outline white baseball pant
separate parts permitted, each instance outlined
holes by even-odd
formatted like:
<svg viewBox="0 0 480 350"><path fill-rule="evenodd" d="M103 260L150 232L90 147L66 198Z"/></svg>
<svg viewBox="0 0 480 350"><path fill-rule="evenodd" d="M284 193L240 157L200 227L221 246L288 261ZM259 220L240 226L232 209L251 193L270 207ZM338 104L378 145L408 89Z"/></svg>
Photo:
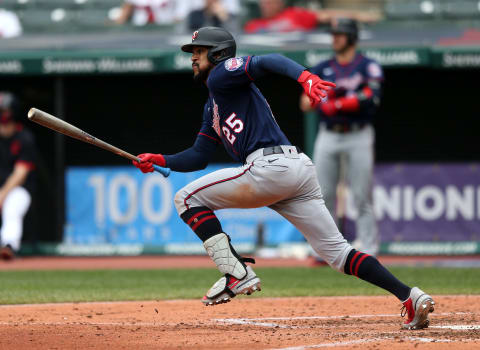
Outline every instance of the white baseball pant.
<svg viewBox="0 0 480 350"><path fill-rule="evenodd" d="M20 248L23 229L23 219L31 203L31 196L25 188L21 187L15 187L8 193L1 209L2 213L2 226L0 230L1 243L3 247L8 244L15 250L19 250Z"/></svg>
<svg viewBox="0 0 480 350"><path fill-rule="evenodd" d="M175 205L179 215L193 207L205 206L213 210L228 208L251 208L267 206L273 209L288 220L301 231L318 255L336 270L342 272L348 254L352 248L340 233L323 200L314 165L309 157L302 153L298 154L296 148L292 146L281 146L285 153L263 156L263 149L259 149L248 156L246 164L240 167L222 169L201 177L179 190L175 196Z"/></svg>

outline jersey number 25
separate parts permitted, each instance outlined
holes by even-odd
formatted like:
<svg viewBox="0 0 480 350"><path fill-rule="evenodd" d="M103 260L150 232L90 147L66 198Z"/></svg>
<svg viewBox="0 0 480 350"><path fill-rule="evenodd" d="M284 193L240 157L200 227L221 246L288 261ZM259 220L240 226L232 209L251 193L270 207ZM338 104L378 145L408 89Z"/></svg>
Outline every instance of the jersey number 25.
<svg viewBox="0 0 480 350"><path fill-rule="evenodd" d="M233 145L233 144L236 140L236 136L232 133L232 131L235 133L239 133L244 129L244 125L242 121L241 120L236 118L236 114L232 113L225 121L227 125L228 126L223 126L222 130L225 136L229 142Z"/></svg>

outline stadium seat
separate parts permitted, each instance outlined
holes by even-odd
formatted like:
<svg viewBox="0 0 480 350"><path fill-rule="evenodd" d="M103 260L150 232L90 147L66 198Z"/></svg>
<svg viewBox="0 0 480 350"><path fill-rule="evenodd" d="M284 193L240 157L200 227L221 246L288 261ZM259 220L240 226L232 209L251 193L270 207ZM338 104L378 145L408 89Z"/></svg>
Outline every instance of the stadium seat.
<svg viewBox="0 0 480 350"><path fill-rule="evenodd" d="M70 24L73 18L72 12L59 8L54 10L32 9L18 12L19 18L26 32L47 32L62 31L70 29Z"/></svg>
<svg viewBox="0 0 480 350"><path fill-rule="evenodd" d="M41 0L15 0L15 3L13 8L15 11L32 9L36 7L37 3L41 2L39 1ZM1 0L0 3L1 6L3 6L3 4L10 3L14 2L12 1L7 1Z"/></svg>
<svg viewBox="0 0 480 350"><path fill-rule="evenodd" d="M85 6L90 8L97 9L109 9L115 7L119 7L123 4L123 0L88 0L85 4Z"/></svg>
<svg viewBox="0 0 480 350"><path fill-rule="evenodd" d="M17 6L18 2L18 0L2 0L4 1L0 1L0 8L3 8L9 10L15 10Z"/></svg>
<svg viewBox="0 0 480 350"><path fill-rule="evenodd" d="M77 7L78 5L76 1L74 0L42 0L37 3L37 8L48 9L54 9L58 8L73 9Z"/></svg>
<svg viewBox="0 0 480 350"><path fill-rule="evenodd" d="M96 9L88 8L90 9L77 10L75 14L74 23L79 27L81 27L87 30L90 29L90 30L102 28L106 28L109 21L108 13L109 9Z"/></svg>
<svg viewBox="0 0 480 350"><path fill-rule="evenodd" d="M405 0L406 1L398 0L388 0L385 5L385 14L388 19L396 19L400 20L409 19L430 19L437 18L440 13L440 5L438 0L425 0L421 1Z"/></svg>
<svg viewBox="0 0 480 350"><path fill-rule="evenodd" d="M480 0L448 0L442 2L441 11L442 17L450 19L480 19Z"/></svg>

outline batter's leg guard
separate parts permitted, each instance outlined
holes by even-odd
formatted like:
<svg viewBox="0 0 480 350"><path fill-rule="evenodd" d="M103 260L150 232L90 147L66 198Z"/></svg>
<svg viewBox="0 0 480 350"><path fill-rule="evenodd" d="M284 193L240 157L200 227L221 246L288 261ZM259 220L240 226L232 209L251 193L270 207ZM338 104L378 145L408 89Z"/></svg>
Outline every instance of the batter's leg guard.
<svg viewBox="0 0 480 350"><path fill-rule="evenodd" d="M256 291L261 291L261 281L250 266L246 266L245 262L249 262L253 263L256 262L252 259L240 257L233 248L230 243L229 237L224 233L220 233L213 236L204 242L204 246L208 254L216 264L219 270L224 276L219 279L210 289L203 298L202 301L205 305L215 305L228 302L234 297L239 294L245 294L249 295Z"/></svg>

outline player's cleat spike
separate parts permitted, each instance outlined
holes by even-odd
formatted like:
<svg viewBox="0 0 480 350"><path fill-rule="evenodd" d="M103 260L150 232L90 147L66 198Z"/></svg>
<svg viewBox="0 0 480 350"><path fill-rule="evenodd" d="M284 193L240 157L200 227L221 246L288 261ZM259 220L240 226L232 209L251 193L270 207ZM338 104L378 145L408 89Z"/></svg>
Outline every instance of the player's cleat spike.
<svg viewBox="0 0 480 350"><path fill-rule="evenodd" d="M246 266L247 274L243 279L239 280L232 276L228 275L221 277L212 287L203 298L202 301L205 305L215 305L230 302L232 298L239 294L251 295L253 292L261 290L261 284L260 280L250 266Z"/></svg>
<svg viewBox="0 0 480 350"><path fill-rule="evenodd" d="M429 313L433 312L435 303L431 296L425 293L417 287L413 287L410 292L410 296L403 304L401 315L403 318L407 313L407 320L402 324L402 328L411 330L428 328L429 324L429 320L428 317Z"/></svg>

